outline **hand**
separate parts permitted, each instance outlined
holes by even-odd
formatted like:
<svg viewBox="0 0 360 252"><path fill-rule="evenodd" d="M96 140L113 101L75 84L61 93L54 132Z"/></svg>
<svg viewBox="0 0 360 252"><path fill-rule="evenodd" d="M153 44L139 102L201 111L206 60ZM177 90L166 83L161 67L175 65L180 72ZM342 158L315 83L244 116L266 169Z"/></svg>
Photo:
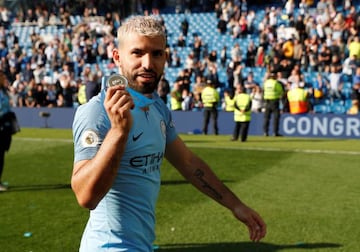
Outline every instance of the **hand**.
<svg viewBox="0 0 360 252"><path fill-rule="evenodd" d="M257 242L261 240L266 234L266 224L258 213L252 209L242 204L242 205L235 208L233 212L233 213L237 219L238 219L242 222L248 227L250 238L253 241Z"/></svg>
<svg viewBox="0 0 360 252"><path fill-rule="evenodd" d="M106 94L104 105L106 111L109 117L111 123L111 127L119 129L121 131L129 132L132 125L132 116L130 110L134 108L134 103L130 94L126 91L125 86L121 85L117 85L108 88Z"/></svg>

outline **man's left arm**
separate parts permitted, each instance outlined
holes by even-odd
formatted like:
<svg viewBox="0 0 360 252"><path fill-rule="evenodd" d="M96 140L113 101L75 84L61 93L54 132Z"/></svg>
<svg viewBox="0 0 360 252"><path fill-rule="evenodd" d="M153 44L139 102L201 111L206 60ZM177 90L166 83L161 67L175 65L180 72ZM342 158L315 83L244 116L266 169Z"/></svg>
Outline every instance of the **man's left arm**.
<svg viewBox="0 0 360 252"><path fill-rule="evenodd" d="M165 156L170 163L193 185L199 190L231 211L237 219L244 223L248 228L251 241L258 241L264 237L266 233L266 225L259 214L244 203L222 182L220 180L211 169L207 163L192 152L178 136L175 140L167 145Z"/></svg>

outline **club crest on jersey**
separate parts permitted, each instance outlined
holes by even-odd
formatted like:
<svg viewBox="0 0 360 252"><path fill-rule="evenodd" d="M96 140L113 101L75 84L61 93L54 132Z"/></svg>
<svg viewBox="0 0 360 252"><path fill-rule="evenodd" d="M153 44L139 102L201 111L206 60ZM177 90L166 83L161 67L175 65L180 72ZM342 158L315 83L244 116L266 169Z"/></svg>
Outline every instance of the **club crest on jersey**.
<svg viewBox="0 0 360 252"><path fill-rule="evenodd" d="M96 147L98 145L99 141L99 137L98 135L95 131L91 130L86 130L82 135L81 140L82 146L85 147Z"/></svg>
<svg viewBox="0 0 360 252"><path fill-rule="evenodd" d="M160 123L161 133L162 131L163 137L166 137L166 126L165 121L161 120Z"/></svg>

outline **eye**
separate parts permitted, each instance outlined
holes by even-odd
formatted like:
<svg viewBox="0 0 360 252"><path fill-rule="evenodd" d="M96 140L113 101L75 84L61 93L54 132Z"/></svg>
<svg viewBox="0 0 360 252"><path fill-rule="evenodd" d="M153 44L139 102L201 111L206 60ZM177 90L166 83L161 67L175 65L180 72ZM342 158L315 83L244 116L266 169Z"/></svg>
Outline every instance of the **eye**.
<svg viewBox="0 0 360 252"><path fill-rule="evenodd" d="M164 51L160 50L156 51L154 51L153 54L153 56L158 57L162 57L164 53Z"/></svg>
<svg viewBox="0 0 360 252"><path fill-rule="evenodd" d="M139 57L140 56L144 55L143 54L141 50L134 50L130 53L132 54Z"/></svg>

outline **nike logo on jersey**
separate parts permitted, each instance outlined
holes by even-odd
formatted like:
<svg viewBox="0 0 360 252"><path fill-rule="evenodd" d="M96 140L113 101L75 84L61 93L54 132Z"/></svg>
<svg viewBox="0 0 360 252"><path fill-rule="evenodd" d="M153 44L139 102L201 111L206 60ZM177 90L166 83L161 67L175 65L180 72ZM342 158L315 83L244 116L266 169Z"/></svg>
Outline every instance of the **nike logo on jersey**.
<svg viewBox="0 0 360 252"><path fill-rule="evenodd" d="M141 132L141 133L135 136L134 134L132 138L134 142L136 141L142 136L143 132Z"/></svg>

